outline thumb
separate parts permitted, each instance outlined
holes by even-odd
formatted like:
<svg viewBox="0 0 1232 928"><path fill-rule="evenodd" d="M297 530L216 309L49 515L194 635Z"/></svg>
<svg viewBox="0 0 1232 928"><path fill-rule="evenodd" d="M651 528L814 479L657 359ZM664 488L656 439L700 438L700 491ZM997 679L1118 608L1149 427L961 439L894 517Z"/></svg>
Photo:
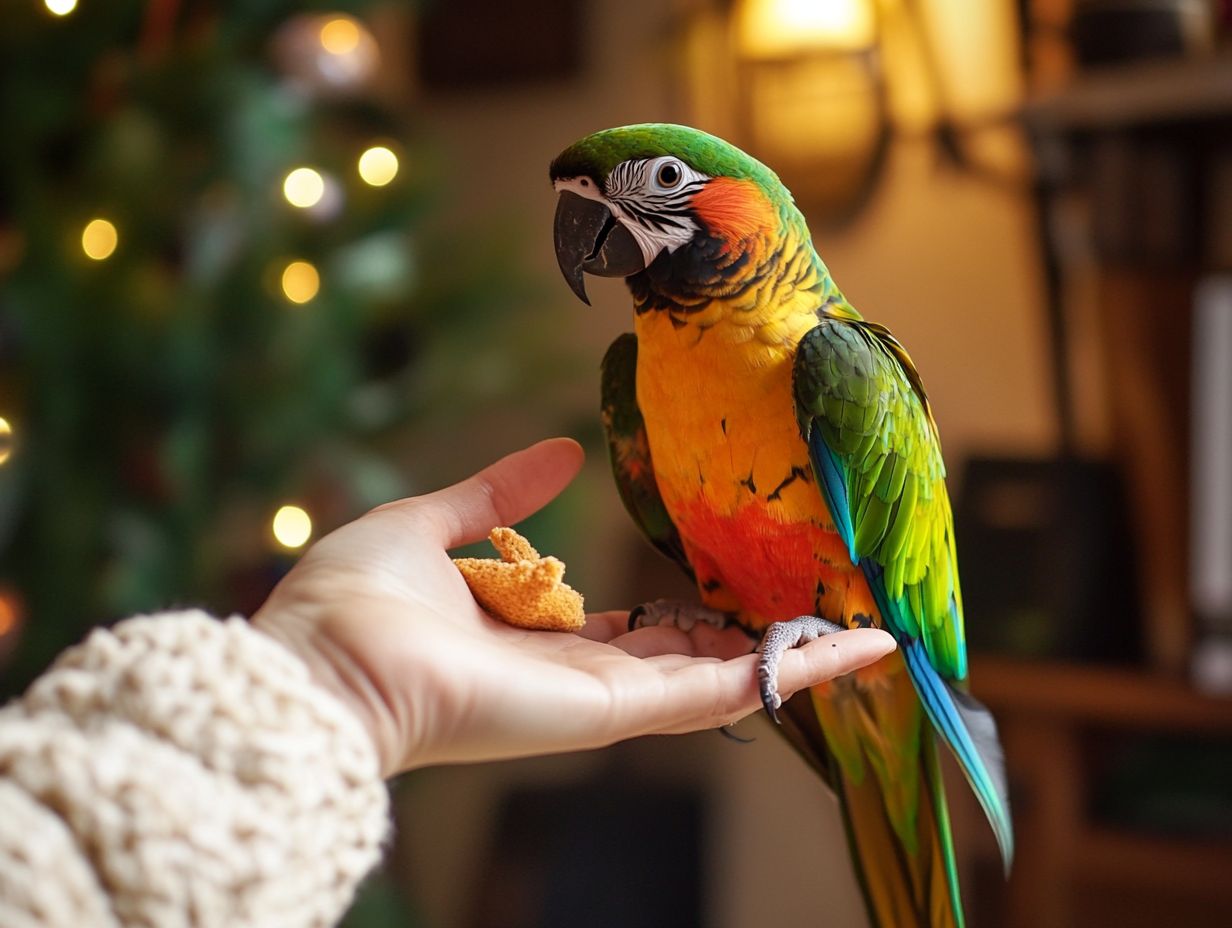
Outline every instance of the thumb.
<svg viewBox="0 0 1232 928"><path fill-rule="evenodd" d="M422 521L429 536L446 549L480 540L495 526L513 524L536 512L558 495L578 473L585 455L579 444L569 438L552 438L508 455L463 481L427 495L393 502L377 508L374 513L393 511L413 515Z"/></svg>

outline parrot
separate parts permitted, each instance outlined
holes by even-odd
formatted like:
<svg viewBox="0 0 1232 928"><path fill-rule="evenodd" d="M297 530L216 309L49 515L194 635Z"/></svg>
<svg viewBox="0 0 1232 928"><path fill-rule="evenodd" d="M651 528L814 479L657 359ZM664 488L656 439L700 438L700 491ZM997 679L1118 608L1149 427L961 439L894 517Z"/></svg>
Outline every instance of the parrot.
<svg viewBox="0 0 1232 928"><path fill-rule="evenodd" d="M689 126L649 123L599 130L568 146L549 165L557 198L553 240L560 270L574 295L589 305L584 275L623 278L633 299L633 331L618 336L601 362L601 416L620 499L642 533L696 583L699 603L647 602L630 612L630 626L704 621L743 628L758 649L757 684L765 711L838 798L854 868L873 926L963 926L964 914L937 744L948 746L985 812L1008 874L1014 847L1004 760L992 714L969 694L963 611L952 516L937 425L920 376L906 349L887 328L862 317L835 284L790 193L771 169L732 144ZM894 636L898 648L868 667L802 691L784 702L777 691L777 666L785 651L844 627L879 627Z"/></svg>

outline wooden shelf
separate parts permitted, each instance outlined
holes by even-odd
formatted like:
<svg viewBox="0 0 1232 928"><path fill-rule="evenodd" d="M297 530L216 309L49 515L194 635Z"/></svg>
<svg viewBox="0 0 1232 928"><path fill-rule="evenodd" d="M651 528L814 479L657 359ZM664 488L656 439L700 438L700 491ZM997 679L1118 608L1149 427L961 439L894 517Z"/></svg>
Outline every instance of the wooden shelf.
<svg viewBox="0 0 1232 928"><path fill-rule="evenodd" d="M1232 113L1232 56L1220 55L1215 57L1143 63L1097 70L1083 74L1063 90L1030 100L1023 108L1022 117L1031 127L1044 131L1060 132L1106 130L1156 124L1215 119Z"/></svg>
<svg viewBox="0 0 1232 928"><path fill-rule="evenodd" d="M1202 905L1217 910L1232 903L1232 842L1174 838L1092 822L1087 806L1090 777L1088 746L1092 729L1180 733L1219 737L1232 736L1232 700L1199 694L1182 681L1139 670L1012 659L988 655L972 655L972 693L988 705L997 717L1014 795L1018 852L1010 882L1001 890L994 923L1013 928L1091 924L1083 907L1094 900L1087 889L1100 886L1106 895L1100 908L1132 896L1166 910L1166 899L1202 900Z"/></svg>
<svg viewBox="0 0 1232 928"><path fill-rule="evenodd" d="M1150 889L1205 898L1227 899L1229 891L1227 883L1232 872L1232 843L1185 841L1104 828L1087 828L1079 837L1073 861L1077 878L1091 882L1121 884L1131 880L1139 889Z"/></svg>
<svg viewBox="0 0 1232 928"><path fill-rule="evenodd" d="M1036 715L1118 728L1219 733L1232 733L1232 698L1213 697L1197 692L1186 683L1148 672L1117 668L1021 660L989 655L972 655L971 662L972 692L998 714Z"/></svg>

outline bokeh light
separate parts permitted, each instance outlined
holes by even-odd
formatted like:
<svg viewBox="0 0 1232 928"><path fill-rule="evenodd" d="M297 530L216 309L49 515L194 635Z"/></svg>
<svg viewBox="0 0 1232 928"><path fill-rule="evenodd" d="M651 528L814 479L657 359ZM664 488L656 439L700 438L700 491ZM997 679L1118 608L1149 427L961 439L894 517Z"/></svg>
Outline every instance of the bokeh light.
<svg viewBox="0 0 1232 928"><path fill-rule="evenodd" d="M358 161L358 171L362 180L372 186L383 186L391 182L397 174L399 169L399 160L396 154L386 146L371 146L362 153Z"/></svg>
<svg viewBox="0 0 1232 928"><path fill-rule="evenodd" d="M328 20L322 27L319 34L322 48L333 55L345 55L355 51L359 44L361 36L359 28L355 21L347 17L339 17Z"/></svg>
<svg viewBox="0 0 1232 928"><path fill-rule="evenodd" d="M47 10L56 16L65 16L74 11L77 6L78 0L44 0L44 4Z"/></svg>
<svg viewBox="0 0 1232 928"><path fill-rule="evenodd" d="M294 206L301 208L308 208L318 204L325 192L325 183L321 174L312 168L300 167L289 172L284 180L283 189L284 195L287 201Z"/></svg>
<svg viewBox="0 0 1232 928"><path fill-rule="evenodd" d="M0 639L17 629L22 617L19 600L15 592L8 589L0 589Z"/></svg>
<svg viewBox="0 0 1232 928"><path fill-rule="evenodd" d="M303 304L312 300L319 293L320 283L319 274L315 266L306 261L298 260L290 262L284 269L281 278L281 288L287 299L296 304Z"/></svg>
<svg viewBox="0 0 1232 928"><path fill-rule="evenodd" d="M84 253L93 260L103 260L109 257L115 250L118 244L118 233L115 225L106 219L96 218L88 222L82 232L81 243Z"/></svg>
<svg viewBox="0 0 1232 928"><path fill-rule="evenodd" d="M8 461L12 454L14 440L12 426L4 417L0 416L0 465L4 464Z"/></svg>
<svg viewBox="0 0 1232 928"><path fill-rule="evenodd" d="M312 535L312 522L308 513L301 507L294 505L284 505L277 510L272 521L272 532L278 543L287 549L296 549L302 547Z"/></svg>

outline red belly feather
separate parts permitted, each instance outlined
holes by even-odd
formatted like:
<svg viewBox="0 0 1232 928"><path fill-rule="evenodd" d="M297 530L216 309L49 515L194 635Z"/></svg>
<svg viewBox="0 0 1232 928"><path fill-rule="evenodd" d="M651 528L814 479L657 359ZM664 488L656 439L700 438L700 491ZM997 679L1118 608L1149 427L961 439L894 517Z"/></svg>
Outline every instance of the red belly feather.
<svg viewBox="0 0 1232 928"><path fill-rule="evenodd" d="M717 513L704 499L695 499L673 514L701 589L717 582L739 602L745 620L760 625L818 612L818 599L842 602L855 572L840 537L812 520L790 523L779 521L763 506L753 502L730 514Z"/></svg>

